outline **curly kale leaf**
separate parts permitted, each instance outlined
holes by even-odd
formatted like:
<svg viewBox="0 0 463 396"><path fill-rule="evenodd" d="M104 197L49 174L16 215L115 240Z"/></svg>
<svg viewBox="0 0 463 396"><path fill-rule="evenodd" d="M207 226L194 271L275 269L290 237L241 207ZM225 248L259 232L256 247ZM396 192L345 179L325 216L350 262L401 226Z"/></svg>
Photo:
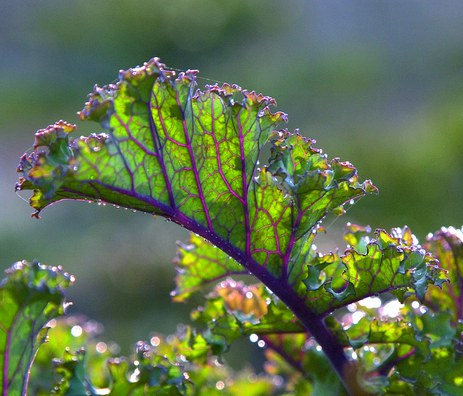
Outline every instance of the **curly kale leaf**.
<svg viewBox="0 0 463 396"><path fill-rule="evenodd" d="M3 394L25 395L27 391L30 371L37 351L46 339L48 329L46 325L50 320L64 313L64 289L74 282L74 278L59 267L48 267L35 262L29 263L21 260L6 271L7 276L0 284L0 377Z"/></svg>

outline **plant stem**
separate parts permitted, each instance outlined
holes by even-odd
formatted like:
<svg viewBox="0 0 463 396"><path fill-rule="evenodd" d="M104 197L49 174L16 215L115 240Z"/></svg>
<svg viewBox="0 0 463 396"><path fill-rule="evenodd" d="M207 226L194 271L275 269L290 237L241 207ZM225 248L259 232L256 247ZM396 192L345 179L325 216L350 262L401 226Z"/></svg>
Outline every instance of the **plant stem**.
<svg viewBox="0 0 463 396"><path fill-rule="evenodd" d="M351 395L357 394L350 390L351 386L346 380L345 375L351 365L346 356L343 347L332 333L326 327L322 317L311 312L299 297L293 292L289 292L289 287L279 290L281 287L272 287L267 285L288 307L300 321L321 347L325 355L334 369L337 373L347 392Z"/></svg>
<svg viewBox="0 0 463 396"><path fill-rule="evenodd" d="M268 272L265 267L260 264L247 254L230 243L183 214L178 212L171 217L173 221L200 235L228 254L241 264L252 274L273 292L294 314L308 331L315 339L321 347L329 361L350 395L359 395L360 386L356 386L352 387L352 378L346 378L346 374L352 375L353 366L348 360L344 352L343 347L332 333L326 328L322 315L317 315L309 309L303 300L286 281L275 277Z"/></svg>

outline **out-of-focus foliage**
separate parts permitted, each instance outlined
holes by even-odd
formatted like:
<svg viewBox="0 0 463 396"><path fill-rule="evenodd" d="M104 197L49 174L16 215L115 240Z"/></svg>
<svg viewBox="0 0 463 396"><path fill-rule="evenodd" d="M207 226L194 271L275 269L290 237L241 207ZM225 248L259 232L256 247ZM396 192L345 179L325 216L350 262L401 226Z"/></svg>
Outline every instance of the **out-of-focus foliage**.
<svg viewBox="0 0 463 396"><path fill-rule="evenodd" d="M431 288L426 300L426 305L432 308L436 311L446 311L451 312L453 321L457 323L463 321L463 233L462 229L456 229L452 227L444 228L435 233L428 236L425 248L434 253L440 260L443 267L449 271L449 278L450 282L446 284L441 288Z"/></svg>
<svg viewBox="0 0 463 396"><path fill-rule="evenodd" d="M26 395L29 381L29 373L35 356L40 346L46 339L48 329L46 325L49 321L64 313L64 296L63 292L73 281L73 277L65 272L59 267L50 267L42 265L35 261L31 263L23 261L15 263L6 273L7 277L0 284L0 382L3 395L11 394L20 395Z"/></svg>
<svg viewBox="0 0 463 396"><path fill-rule="evenodd" d="M165 337L153 332L148 342L138 342L132 355L120 358L117 345L99 340L100 324L75 317L49 321L49 342L42 346L34 363L29 382L29 391L37 395L68 395L72 394L103 395L199 395L203 394L238 395L244 393L254 395L300 395L326 393L341 395L345 394L341 383L332 370L320 346L283 304L262 285L247 285L228 279L217 284L214 291L207 296L205 304L191 314L200 331L181 325L176 334ZM336 311L325 319L327 326L345 347L352 360L345 374L348 379L361 375L360 381L353 381L351 390L356 394L419 395L460 395L463 385L461 370L463 348L461 320L453 320L458 314L456 305L448 307L436 287L428 293L430 300L423 304L414 298L408 299L402 304L390 296L370 297ZM445 228L428 237L427 246L434 247L442 267L448 271L450 281L448 287L462 281L455 263L461 261L461 230ZM28 287L14 287L17 298L31 294L40 277L41 292L56 290L43 288L51 281L46 275L59 275L52 283L61 288L68 284L70 277L43 266L22 264L11 271L9 278L2 283L2 294L11 289L12 279L29 279ZM230 345L240 337L245 337L265 352L265 362L260 372L245 367L239 371L232 370L223 360ZM360 247L370 239L362 227L350 225L345 239ZM392 232L405 241L417 243L416 239L407 229ZM42 276L31 276L33 268L43 272ZM6 319L4 312L1 319L2 329ZM39 331L38 342L43 339ZM52 293L46 297L53 300Z"/></svg>
<svg viewBox="0 0 463 396"><path fill-rule="evenodd" d="M246 388L246 394L255 395L270 395L284 388L282 382L265 373L257 374L249 367L236 372L212 355L211 348L200 335L195 333L189 327L179 326L177 334L164 337L158 334L153 334L148 342L139 341L129 357L120 357L117 353L117 346L98 340L95 328L99 324L82 318L70 317L65 320L54 320L49 342L40 350L36 360L29 389L35 395L65 395L112 395L116 396L135 395L200 395L205 393L215 395L240 395ZM52 368L50 359L54 359Z"/></svg>

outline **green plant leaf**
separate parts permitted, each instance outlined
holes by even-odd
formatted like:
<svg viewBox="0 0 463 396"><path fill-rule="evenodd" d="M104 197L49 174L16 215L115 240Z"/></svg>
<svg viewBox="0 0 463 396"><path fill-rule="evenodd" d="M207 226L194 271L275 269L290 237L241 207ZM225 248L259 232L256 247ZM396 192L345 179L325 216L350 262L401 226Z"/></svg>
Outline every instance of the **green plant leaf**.
<svg viewBox="0 0 463 396"><path fill-rule="evenodd" d="M2 394L26 395L31 366L38 349L45 340L47 333L46 324L52 319L64 313L64 289L73 283L73 277L65 272L59 267L50 267L42 265L35 261L31 263L24 261L15 264L6 271L7 276L0 284L0 373L2 388Z"/></svg>
<svg viewBox="0 0 463 396"><path fill-rule="evenodd" d="M432 287L427 295L426 304L435 310L451 310L454 321L463 320L463 229L456 229L452 227L444 227L435 233L428 236L425 248L432 252L439 259L441 267L448 272L449 282L439 287Z"/></svg>
<svg viewBox="0 0 463 396"><path fill-rule="evenodd" d="M216 319L208 342L216 342L218 351L240 334L257 328L264 332L275 326L286 332L290 328L303 326L319 343L347 387L345 371L349 366L342 346L325 326L324 317L352 302L381 293L392 293L402 301L412 294L423 300L429 283L441 285L445 279L431 256L417 246L409 230L396 230L389 234L379 229L371 238L362 227L352 228L348 241L350 246L342 256L337 253L322 255L316 253L314 239L322 221L328 214L341 215L345 206L366 195L378 191L370 181L360 182L355 167L336 158L331 160L314 146L314 141L301 136L298 131L275 130L287 115L269 110L276 103L272 98L244 90L235 85L207 86L203 91L197 90L195 70L177 74L154 58L143 66L120 72L118 83L95 88L80 115L80 119L98 121L106 132L73 139L69 139L76 126L61 121L37 132L33 150L21 158L18 170L21 174L16 190L34 190L29 204L36 209L35 217L48 205L64 199L100 201L165 217L193 232L190 243L179 246L179 272L174 298L184 300L200 287L229 275L251 273L273 293L268 304L262 291L254 293L260 286L240 287L250 298L237 297L236 290L215 290L221 298L210 299L202 315L210 318L217 312L227 313ZM270 158L265 165L264 145L270 141ZM282 322L281 317L290 317L289 322ZM280 303L289 309L275 308ZM232 298L227 298L227 292L234 293Z"/></svg>
<svg viewBox="0 0 463 396"><path fill-rule="evenodd" d="M307 139L296 133L286 131L272 132L277 124L287 118L282 112L271 113L269 107L274 99L229 85L207 87L206 91L196 91L195 71L182 72L177 76L155 58L143 66L121 72L118 84L95 89L80 116L84 119L99 121L108 132L69 140L69 135L76 127L63 121L37 132L33 152L22 157L19 169L23 176L17 186L19 190L32 189L31 205L39 212L50 203L67 198L105 201L117 205L165 216L204 237L259 277L288 278L294 266L301 266L301 251L305 250L306 239L328 213L351 200L377 190L370 182L359 183L355 168L351 164L334 159L330 161ZM263 145L273 138L270 164L259 169L258 163Z"/></svg>
<svg viewBox="0 0 463 396"><path fill-rule="evenodd" d="M238 338L243 336L272 334L273 333L306 333L305 329L288 307L273 295L269 293L263 285L246 285L242 282L238 282L231 279L227 279L216 286L214 290L208 297L204 306L200 307L192 313L192 317L195 321L208 327L203 335L215 354L221 354L227 351L232 343Z"/></svg>
<svg viewBox="0 0 463 396"><path fill-rule="evenodd" d="M351 225L345 236L346 240L354 245L349 247L342 256L335 253L314 255L310 260L308 266L308 275L304 282L308 290L306 298L308 304L314 312L324 313L329 312L359 300L384 293L393 293L402 301L410 295L415 295L422 301L429 284L435 284L440 286L447 280L445 272L439 269L436 260L418 245L413 245L409 238L407 228L405 238L402 238L402 230L394 228L390 234L382 230L378 230L372 235L367 228Z"/></svg>
<svg viewBox="0 0 463 396"><path fill-rule="evenodd" d="M194 292L200 290L206 285L212 282L216 282L221 279L227 276L241 274L248 274L248 271L224 252L197 235L190 232L190 238L188 243L178 243L177 255L175 262L177 269L177 275L175 280L176 288L172 293L174 301L184 301Z"/></svg>
<svg viewBox="0 0 463 396"><path fill-rule="evenodd" d="M359 348L367 344L405 344L420 350L421 354L425 357L429 355L429 340L422 335L416 332L414 328L405 322L395 321L394 322L364 317L357 323L349 328L346 332L349 338L349 343L355 348Z"/></svg>
<svg viewBox="0 0 463 396"><path fill-rule="evenodd" d="M390 388L404 389L408 383L413 385L413 392L428 395L458 395L463 394L463 377L461 369L463 362L463 341L462 302L463 238L462 230L451 227L444 227L435 233L428 236L424 247L430 250L439 260L441 267L448 272L448 283L439 283L440 287L431 286L422 305L419 309L419 314L413 318L409 316L408 319L413 328L428 338L430 347L430 356L424 356L420 354L412 354L406 359L396 361L395 368L395 374L390 379Z"/></svg>
<svg viewBox="0 0 463 396"><path fill-rule="evenodd" d="M461 357L453 353L452 349L446 348L437 348L432 350L432 356L428 359L424 361L419 355L414 355L397 363L396 368L398 373L397 377L393 376L391 382L398 382L405 381L413 384L413 388L416 394L439 395L458 395L463 394L463 379L461 367L463 361Z"/></svg>
<svg viewBox="0 0 463 396"><path fill-rule="evenodd" d="M48 342L42 346L37 354L32 367L29 384L29 394L40 396L49 396L51 390L64 393L77 386L89 392L96 392L95 389L108 387L109 382L107 364L107 360L114 355L110 352L119 349L114 342L104 342L97 338L101 335L104 326L93 320L86 320L81 316L65 316L49 321ZM71 387L68 381L74 382ZM61 378L57 383L57 377Z"/></svg>
<svg viewBox="0 0 463 396"><path fill-rule="evenodd" d="M59 381L52 387L49 380L34 388L34 395L110 395L114 396L161 395L171 396L207 394L213 395L240 396L245 388L246 394L259 396L275 394L276 387L270 376L253 372L249 367L236 372L211 354L211 349L202 336L189 327L179 325L177 333L166 337L154 333L149 342L139 341L135 346L133 353L127 357L115 355L109 351L109 346L96 338L92 329L96 328L94 321L83 321L73 316L57 321L52 330L48 346L55 354L59 353L60 359L54 359L55 377L59 376ZM77 338L72 331L77 325L83 330ZM41 357L43 365L47 356L51 355L49 351ZM73 346L65 349L63 354L63 347L66 343ZM33 380L41 382L37 374ZM108 348L101 348L102 343Z"/></svg>
<svg viewBox="0 0 463 396"><path fill-rule="evenodd" d="M55 395L65 396L98 395L86 379L85 365L84 361L85 355L84 349L81 349L74 353L67 347L62 358L54 360L55 371L61 378L58 384L56 384L51 393Z"/></svg>

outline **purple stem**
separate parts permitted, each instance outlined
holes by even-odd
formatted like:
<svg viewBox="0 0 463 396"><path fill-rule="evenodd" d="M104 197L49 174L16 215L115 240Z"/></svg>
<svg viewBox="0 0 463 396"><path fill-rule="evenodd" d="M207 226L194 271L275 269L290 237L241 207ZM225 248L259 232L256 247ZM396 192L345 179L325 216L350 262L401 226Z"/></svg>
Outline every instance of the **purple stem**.
<svg viewBox="0 0 463 396"><path fill-rule="evenodd" d="M351 394L350 387L346 382L344 376L344 372L350 364L344 352L343 347L332 333L325 326L322 315L318 315L311 311L306 305L303 299L297 295L293 288L285 281L274 277L261 265L242 251L220 237L186 216L182 213L178 212L172 218L173 221L200 235L218 247L233 258L247 269L276 295L295 315L315 339L322 348L329 361L343 383L347 391Z"/></svg>
<svg viewBox="0 0 463 396"><path fill-rule="evenodd" d="M140 195L135 192L116 188L94 180L91 184L101 186L123 194L129 194L157 209L157 215L161 211L163 216L206 239L226 253L242 265L276 295L289 308L321 346L325 354L344 385L349 394L353 394L344 376L345 371L350 365L343 348L337 339L326 327L323 319L325 315L318 315L309 309L302 298L298 295L285 279L276 278L248 254L237 248L204 226L182 213L178 208L169 206L152 198ZM65 189L78 195L80 192Z"/></svg>

